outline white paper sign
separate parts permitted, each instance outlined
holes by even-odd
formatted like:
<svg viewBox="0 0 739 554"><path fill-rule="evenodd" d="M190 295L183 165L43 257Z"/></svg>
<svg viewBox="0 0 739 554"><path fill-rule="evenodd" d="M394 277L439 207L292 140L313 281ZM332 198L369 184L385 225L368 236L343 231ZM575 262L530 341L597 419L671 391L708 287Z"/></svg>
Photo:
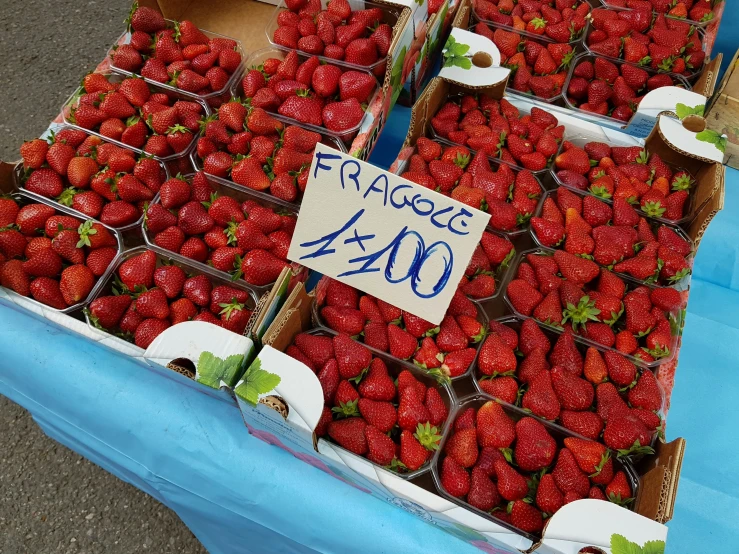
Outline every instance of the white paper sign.
<svg viewBox="0 0 739 554"><path fill-rule="evenodd" d="M489 215L452 199L318 143L288 258L379 298L435 324L440 323L475 248L489 220Z"/></svg>

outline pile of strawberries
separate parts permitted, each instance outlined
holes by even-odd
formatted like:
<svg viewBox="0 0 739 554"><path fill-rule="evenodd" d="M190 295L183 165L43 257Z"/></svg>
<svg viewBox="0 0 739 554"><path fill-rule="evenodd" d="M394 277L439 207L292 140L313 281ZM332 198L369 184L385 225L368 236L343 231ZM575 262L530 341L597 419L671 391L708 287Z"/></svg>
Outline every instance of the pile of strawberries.
<svg viewBox="0 0 739 554"><path fill-rule="evenodd" d="M80 96L74 100L74 107L65 107L65 119L71 123L155 156L162 157L183 153L189 148L199 128L204 109L199 102L180 100L173 101L165 92L159 92L139 77L124 78L121 82L111 82L110 76L91 72L83 79Z"/></svg>
<svg viewBox="0 0 739 554"><path fill-rule="evenodd" d="M198 139L197 152L205 172L221 178L230 177L233 182L250 189L266 193L288 202L297 202L305 189L315 146L323 141L322 135L295 125L285 125L261 108L249 108L235 98L221 105L217 113L203 122L202 136Z"/></svg>
<svg viewBox="0 0 739 554"><path fill-rule="evenodd" d="M569 66L574 56L573 46L566 43L551 43L541 40L534 40L523 36L517 32L509 31L499 28L494 29L480 21L474 28L475 33L485 36L495 43L501 54L501 65L507 67L511 70L508 87L515 91L534 95L544 100L553 99L562 93ZM586 3L581 6L590 6Z"/></svg>
<svg viewBox="0 0 739 554"><path fill-rule="evenodd" d="M660 72L670 72L692 77L702 69L705 59L701 35L697 28L684 21L666 17L661 13L653 17L652 9L616 10L598 8L591 11L591 28L586 39L586 45L591 52L613 58L621 58L628 62L648 66Z"/></svg>
<svg viewBox="0 0 739 554"><path fill-rule="evenodd" d="M588 2L576 0L474 0L473 4L475 15L480 19L507 26L517 30L544 36L557 43L567 43L578 39L586 26L586 19L591 10Z"/></svg>
<svg viewBox="0 0 739 554"><path fill-rule="evenodd" d="M227 87L231 75L240 70L242 59L238 43L234 40L223 37L208 38L199 28L190 21L185 20L176 23L171 29L160 12L149 7L138 7L135 3L128 22L131 33L128 43L114 46L111 56L112 66L117 69L138 74L150 80L172 86L188 93L203 95L219 92Z"/></svg>
<svg viewBox="0 0 739 554"><path fill-rule="evenodd" d="M653 373L647 369L639 369L621 353L611 350L602 351L594 347L585 347L575 342L574 335L568 330L549 340L554 332L545 332L532 318L520 321L508 319L491 322L489 332L478 357L476 378L482 391L508 403L517 405L539 417L558 423L566 428L591 440L600 440L623 455L646 453L654 435L661 431L662 390Z"/></svg>
<svg viewBox="0 0 739 554"><path fill-rule="evenodd" d="M416 142L416 153L411 156L406 170L401 176L415 183L436 191L479 210L488 212L491 216L489 224L492 228L504 232L515 231L527 223L536 209L543 188L530 170L514 170L506 164L500 164L495 172L492 168L486 152L480 150L474 156L466 146L447 146L421 136Z"/></svg>
<svg viewBox="0 0 739 554"><path fill-rule="evenodd" d="M612 452L597 442L568 436L555 438L548 427L535 418L514 412L491 400L478 407L469 407L463 410L454 422L453 431L444 444L444 455L439 469L441 485L448 494L461 499L471 506L526 533L540 534L544 525L544 518L553 515L565 504L583 498L607 500L627 506L635 496L630 481L620 462L614 460Z"/></svg>
<svg viewBox="0 0 739 554"><path fill-rule="evenodd" d="M673 221L678 221L685 216L690 208L690 189L694 182L692 175L686 171L680 169L674 170L655 153L650 154L641 147L635 146L628 147L612 146L605 143L592 141L587 143L581 148L565 142L564 147L565 151L555 163L557 179L564 185L576 189L585 191L604 199L622 199L639 208L648 216Z"/></svg>
<svg viewBox="0 0 739 554"><path fill-rule="evenodd" d="M625 199L616 198L611 205L591 195L580 195L562 187L552 193L543 201L541 217L532 218L532 231L541 245L551 248L559 248L597 267L596 263L645 282L669 285L678 283L691 273L692 244L673 228L665 224L655 226L639 215Z"/></svg>
<svg viewBox="0 0 739 554"><path fill-rule="evenodd" d="M323 11L320 0L287 0L286 5L288 9L279 13L272 40L276 44L311 55L318 55L361 66L371 66L386 56L392 42L393 28L388 24L383 22L383 11L378 7L352 11L348 0L331 0ZM378 67L379 75L384 74L385 67Z"/></svg>
<svg viewBox="0 0 739 554"><path fill-rule="evenodd" d="M474 300L481 301L491 298L496 293L497 285L510 265L516 252L514 246L507 238L485 231L482 236L480 242L475 249L462 279L459 284L459 289L466 295Z"/></svg>
<svg viewBox="0 0 739 554"><path fill-rule="evenodd" d="M626 63L615 63L596 56L593 61L585 58L574 67L567 90L567 97L571 105L586 111L624 121L630 121L644 94L653 90L666 86L685 86L674 77L663 73L653 74L640 67Z"/></svg>
<svg viewBox="0 0 739 554"><path fill-rule="evenodd" d="M354 337L369 346L401 360L410 360L419 367L435 375L452 378L462 375L470 368L475 358L479 344L486 332L485 325L478 320L479 315L477 305L458 290L452 300L446 315L439 326L422 319L340 282L324 277L318 285L316 301L320 316L319 324Z"/></svg>
<svg viewBox="0 0 739 554"><path fill-rule="evenodd" d="M141 217L144 204L152 200L166 178L166 171L158 161L148 157L138 157L135 152L104 141L99 137L77 129L65 128L52 136L51 141L36 139L24 143L20 150L25 171L21 180L26 190L56 201L115 228L123 227L134 223Z"/></svg>
<svg viewBox="0 0 739 554"><path fill-rule="evenodd" d="M234 280L241 278L253 285L264 286L274 282L284 268L290 265L286 260L297 217L293 214L281 214L252 200L247 200L242 203L229 196L218 196L203 172L199 172L188 178L180 176L168 180L162 185L158 201L150 204L146 213L145 228L149 238L155 245L201 263L205 263L217 270L231 274Z"/></svg>
<svg viewBox="0 0 739 554"><path fill-rule="evenodd" d="M692 21L703 23L708 22L713 20L715 15L713 11L714 6L719 3L712 0L604 0L604 4L609 6L645 10L651 10L658 13L664 14L669 17L679 19L688 19Z"/></svg>
<svg viewBox="0 0 739 554"><path fill-rule="evenodd" d="M246 290L226 285L215 285L209 277L203 274L190 275L181 267L159 259L156 253L149 249L126 260L118 267L110 295L99 296L90 303L87 313L93 325L134 343L145 350L156 337L169 327L187 321L203 321L217 325L238 334L243 334L253 309L253 299Z"/></svg>
<svg viewBox="0 0 739 554"><path fill-rule="evenodd" d="M267 58L259 68L246 71L241 84L241 94L248 106L278 113L302 123L325 128L332 132L342 132L357 127L364 116L366 104L378 86L377 80L369 72L345 69L333 64L322 64L316 55L301 61L296 51L290 51L283 59Z"/></svg>
<svg viewBox="0 0 739 554"><path fill-rule="evenodd" d="M507 286L506 299L518 314L534 318L546 325L559 329L568 329L596 343L635 357L648 364L673 354L676 336L679 332L681 316L680 311L685 305L682 296L676 289L636 286L590 260L562 250L553 252L532 251L524 256L516 269L515 277Z"/></svg>
<svg viewBox="0 0 739 554"><path fill-rule="evenodd" d="M315 432L318 437L328 436L340 446L379 465L398 472L412 472L424 467L438 448L441 433L448 415L448 394L435 385L427 386L410 371L372 354L370 350L343 334L332 336L302 333L297 335L286 353L311 368L317 375L322 387L325 405Z"/></svg>
<svg viewBox="0 0 739 554"><path fill-rule="evenodd" d="M500 159L508 164L535 171L546 169L557 152L564 133L564 126L559 124L555 116L537 107L532 107L530 115L522 115L516 107L504 98L499 101L482 94L478 95L465 95L458 99L447 101L432 118L431 125L437 135L458 144L466 145L474 151L481 151L491 157Z"/></svg>
<svg viewBox="0 0 739 554"><path fill-rule="evenodd" d="M85 301L100 277L105 274L110 264L118 253L118 240L108 228L92 220L84 221L65 214L48 205L4 196L0 201L0 285L26 297L30 296L37 301L56 309L62 310Z"/></svg>

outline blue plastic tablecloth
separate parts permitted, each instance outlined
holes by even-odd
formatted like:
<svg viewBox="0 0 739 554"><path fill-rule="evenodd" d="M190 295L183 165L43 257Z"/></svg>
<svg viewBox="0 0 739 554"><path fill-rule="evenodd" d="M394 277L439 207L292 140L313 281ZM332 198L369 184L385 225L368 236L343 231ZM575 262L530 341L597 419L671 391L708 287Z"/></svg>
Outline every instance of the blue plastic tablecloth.
<svg viewBox="0 0 739 554"><path fill-rule="evenodd" d="M259 553L425 553L429 551L480 554L476 550L407 513L357 491L248 434L234 406L215 395L203 394L127 358L0 300L0 392L29 410L48 435L173 508L212 554ZM667 427L668 440L681 435L688 441L674 518L669 524L668 554L723 551L739 534L739 445L736 440L737 417L733 409L739 388L739 376L735 363L739 333L739 213L739 171L727 171L726 206L710 226L697 256L683 344ZM409 110L396 107L372 159L387 168L399 148L408 127ZM721 37L727 37L734 18L728 5ZM723 40L718 44L727 51L737 48Z"/></svg>

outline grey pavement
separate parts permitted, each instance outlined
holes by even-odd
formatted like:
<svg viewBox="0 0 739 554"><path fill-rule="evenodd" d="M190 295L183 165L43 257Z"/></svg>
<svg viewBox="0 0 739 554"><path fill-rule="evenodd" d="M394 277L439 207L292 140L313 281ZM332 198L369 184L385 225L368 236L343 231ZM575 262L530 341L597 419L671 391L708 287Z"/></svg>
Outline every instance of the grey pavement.
<svg viewBox="0 0 739 554"><path fill-rule="evenodd" d="M130 554L148 552L160 554L201 554L206 551L175 514L155 500L45 436L25 410L0 396L0 554ZM123 29L123 22L131 4L130 0L0 0L0 160L19 159L18 149L23 140L38 136L58 113L62 103L74 90L86 72L94 68Z"/></svg>

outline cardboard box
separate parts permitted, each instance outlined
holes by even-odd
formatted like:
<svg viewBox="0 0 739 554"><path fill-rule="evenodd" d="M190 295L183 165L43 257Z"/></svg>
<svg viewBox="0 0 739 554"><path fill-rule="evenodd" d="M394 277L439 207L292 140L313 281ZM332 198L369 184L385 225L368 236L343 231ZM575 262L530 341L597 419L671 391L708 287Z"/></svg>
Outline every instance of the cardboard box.
<svg viewBox="0 0 739 554"><path fill-rule="evenodd" d="M633 512L605 501L579 500L567 505L548 521L541 540L533 542L528 538L445 499L438 495L428 473L408 480L337 447L328 441L316 439L312 432L318 421L323 404L323 396L315 374L304 365L282 353L292 342L295 335L306 329L313 297L298 286L264 336L265 347L258 357L262 368L282 376L282 385L264 396L278 396L289 415L286 419L263 403L254 407L238 401L246 426L254 436L289 452L296 457L365 492L406 510L429 523L486 552L535 552L543 554L575 554L587 547L599 548L604 552L610 552L611 536L617 532L640 545L649 540L666 540L667 529L663 524L671 518L685 442L681 439L657 445L655 454L641 461L638 467L640 478L639 492ZM291 393L286 383L296 380L303 385L290 387L299 392Z"/></svg>
<svg viewBox="0 0 739 554"><path fill-rule="evenodd" d="M518 95L548 111L558 113L574 113L579 117L608 128L619 130L639 138L646 138L654 127L658 114L666 112L677 113L676 105L680 103L692 107L706 104L707 100L713 93L722 61L722 55L720 54L715 58L707 62L699 76L692 85L692 91L677 87L664 87L651 91L644 95L634 115L627 124L612 118L598 115L572 107L564 96L556 103L548 103L522 94ZM466 30L473 26L475 21L472 6L472 0L462 0L452 25L456 28ZM571 62L570 75L578 61L596 57L587 53L581 43L572 44L578 57ZM509 90L509 95L516 95L515 91ZM619 61L613 61L618 65Z"/></svg>
<svg viewBox="0 0 739 554"><path fill-rule="evenodd" d="M724 164L734 168L739 168L739 74L736 70L739 59L739 51L736 52L728 66L716 93L711 99L707 107L705 116L707 129L714 132L706 138L717 140L722 139L721 144L725 150Z"/></svg>

